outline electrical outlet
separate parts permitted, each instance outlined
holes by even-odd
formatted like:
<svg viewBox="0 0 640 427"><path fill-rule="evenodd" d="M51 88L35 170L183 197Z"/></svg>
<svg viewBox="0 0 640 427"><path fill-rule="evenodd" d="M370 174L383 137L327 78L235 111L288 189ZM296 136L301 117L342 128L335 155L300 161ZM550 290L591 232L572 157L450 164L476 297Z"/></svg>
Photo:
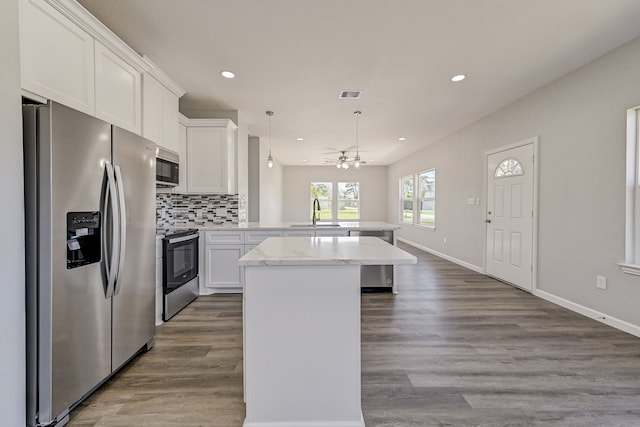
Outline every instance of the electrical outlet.
<svg viewBox="0 0 640 427"><path fill-rule="evenodd" d="M597 278L596 284L597 288L604 290L608 289L607 288L607 281L605 276L602 276L598 275Z"/></svg>
<svg viewBox="0 0 640 427"><path fill-rule="evenodd" d="M468 198L467 201L467 205L475 205L475 198Z"/></svg>

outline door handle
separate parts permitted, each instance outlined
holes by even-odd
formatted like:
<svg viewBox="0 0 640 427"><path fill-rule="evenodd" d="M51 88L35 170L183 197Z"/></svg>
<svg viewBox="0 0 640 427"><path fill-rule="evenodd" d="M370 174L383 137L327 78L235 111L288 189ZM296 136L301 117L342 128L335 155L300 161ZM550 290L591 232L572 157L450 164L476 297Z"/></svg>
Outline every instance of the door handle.
<svg viewBox="0 0 640 427"><path fill-rule="evenodd" d="M117 193L120 218L118 231L119 233L119 253L118 264L113 293L115 295L119 294L126 253L126 234L127 230L126 207L124 189L124 185L119 165L114 165L114 170Z"/></svg>
<svg viewBox="0 0 640 427"><path fill-rule="evenodd" d="M107 285L105 291L105 297L110 299L113 295L117 271L118 259L117 254L119 253L120 241L120 236L118 233L120 219L117 214L116 186L115 181L113 166L107 162L105 168L107 177L104 198L105 217L108 216L111 223L111 236L107 236L106 218L103 218L103 237L103 252L105 256L103 263L104 272L107 280ZM107 245L107 238L110 242L110 253L107 253L108 243Z"/></svg>
<svg viewBox="0 0 640 427"><path fill-rule="evenodd" d="M491 223L491 221L492 220L488 219L484 221L487 223Z"/></svg>

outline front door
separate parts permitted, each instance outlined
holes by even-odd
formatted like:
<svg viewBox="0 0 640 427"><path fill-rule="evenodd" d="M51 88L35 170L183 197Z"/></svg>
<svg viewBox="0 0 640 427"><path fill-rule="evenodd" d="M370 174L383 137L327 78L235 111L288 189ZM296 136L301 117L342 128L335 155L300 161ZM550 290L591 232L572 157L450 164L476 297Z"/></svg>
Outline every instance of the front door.
<svg viewBox="0 0 640 427"><path fill-rule="evenodd" d="M487 155L488 180L487 185L487 226L486 271L488 275L532 292L533 262L533 201L535 176L534 171L534 143L520 146Z"/></svg>

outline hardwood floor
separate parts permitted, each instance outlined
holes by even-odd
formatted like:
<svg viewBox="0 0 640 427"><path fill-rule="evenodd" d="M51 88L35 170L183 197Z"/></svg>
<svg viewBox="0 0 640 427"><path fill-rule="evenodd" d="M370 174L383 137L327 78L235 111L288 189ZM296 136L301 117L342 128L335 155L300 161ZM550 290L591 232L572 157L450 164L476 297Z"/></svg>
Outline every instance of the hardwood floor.
<svg viewBox="0 0 640 427"><path fill-rule="evenodd" d="M418 256L418 265L399 267L400 294L364 293L362 299L362 404L366 425L372 427L487 426L640 426L640 339L547 302L517 289L400 243L402 248ZM147 427L241 427L244 416L242 385L242 320L240 295L217 295L200 298L171 320L158 328L155 348L137 358L72 412L70 427Z"/></svg>

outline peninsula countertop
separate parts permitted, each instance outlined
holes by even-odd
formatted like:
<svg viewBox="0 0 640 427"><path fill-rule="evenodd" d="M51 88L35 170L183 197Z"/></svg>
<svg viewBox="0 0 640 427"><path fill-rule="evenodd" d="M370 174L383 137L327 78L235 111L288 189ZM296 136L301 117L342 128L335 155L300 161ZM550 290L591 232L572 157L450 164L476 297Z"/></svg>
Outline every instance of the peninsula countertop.
<svg viewBox="0 0 640 427"><path fill-rule="evenodd" d="M238 264L244 266L295 265L342 265L346 264L363 265L380 265L413 264L417 262L416 257L376 237L272 237L265 240L238 260Z"/></svg>

